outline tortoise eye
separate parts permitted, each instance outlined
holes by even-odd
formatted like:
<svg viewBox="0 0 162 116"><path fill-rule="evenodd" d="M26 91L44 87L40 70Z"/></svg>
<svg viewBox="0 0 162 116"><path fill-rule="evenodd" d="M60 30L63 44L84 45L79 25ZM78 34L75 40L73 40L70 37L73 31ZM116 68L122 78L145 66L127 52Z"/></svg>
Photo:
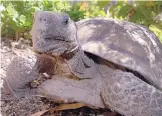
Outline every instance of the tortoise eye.
<svg viewBox="0 0 162 116"><path fill-rule="evenodd" d="M67 18L64 22L65 25L67 25L69 21Z"/></svg>
<svg viewBox="0 0 162 116"><path fill-rule="evenodd" d="M68 25L69 23L69 19L68 15L65 15L63 19L63 23L64 25Z"/></svg>

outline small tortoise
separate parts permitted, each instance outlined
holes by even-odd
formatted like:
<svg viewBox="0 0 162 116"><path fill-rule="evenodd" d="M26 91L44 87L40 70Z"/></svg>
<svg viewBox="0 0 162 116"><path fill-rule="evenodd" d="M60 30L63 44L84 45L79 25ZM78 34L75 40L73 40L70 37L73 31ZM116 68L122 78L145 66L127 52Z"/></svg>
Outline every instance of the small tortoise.
<svg viewBox="0 0 162 116"><path fill-rule="evenodd" d="M45 80L38 88L39 93L51 99L67 102L81 102L90 105L103 108L107 107L127 116L131 115L138 116L162 116L162 92L160 91L162 88L162 45L158 39L150 30L143 26L128 22L115 20L114 19L100 18L87 19L74 23L67 14L63 13L44 11L37 11L34 15L34 20L31 32L33 44L33 49L38 53L28 56L32 58L19 58L23 60L15 61L15 58L8 69L6 80L8 86L16 96L23 91L24 92L30 91L23 88L27 83L37 78L38 74L41 72L46 72L52 76L52 79ZM20 72L24 72L22 75L18 74L19 70L12 67L16 67L19 65L24 69ZM73 79L69 79L70 75ZM26 65L30 63L30 66ZM11 69L13 73L11 75ZM25 64L24 62L29 62ZM28 69L28 72L25 70ZM17 62L19 63L12 63Z"/></svg>

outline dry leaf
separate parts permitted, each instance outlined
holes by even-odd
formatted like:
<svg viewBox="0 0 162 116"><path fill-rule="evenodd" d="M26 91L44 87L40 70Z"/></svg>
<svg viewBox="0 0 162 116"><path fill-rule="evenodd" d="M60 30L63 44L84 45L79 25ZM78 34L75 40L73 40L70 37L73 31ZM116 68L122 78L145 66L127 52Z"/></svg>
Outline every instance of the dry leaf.
<svg viewBox="0 0 162 116"><path fill-rule="evenodd" d="M32 116L41 116L48 111L50 110L43 110L38 112L37 112L31 115Z"/></svg>
<svg viewBox="0 0 162 116"><path fill-rule="evenodd" d="M91 107L93 106L86 105L82 103L75 103L71 104L62 104L53 108L51 108L47 110L40 111L30 116L41 116L45 113L49 111L51 112L49 113L52 113L56 111L68 110L80 108L85 106L89 107L93 109L98 109L95 107Z"/></svg>

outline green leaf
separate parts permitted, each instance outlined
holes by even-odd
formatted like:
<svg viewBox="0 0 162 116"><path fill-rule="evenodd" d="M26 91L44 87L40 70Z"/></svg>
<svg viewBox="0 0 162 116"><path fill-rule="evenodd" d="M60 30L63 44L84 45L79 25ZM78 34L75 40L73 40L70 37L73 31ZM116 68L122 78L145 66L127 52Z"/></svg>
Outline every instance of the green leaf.
<svg viewBox="0 0 162 116"><path fill-rule="evenodd" d="M104 8L105 6L109 4L110 1L102 1L98 0L97 3L97 4L100 8Z"/></svg>
<svg viewBox="0 0 162 116"><path fill-rule="evenodd" d="M26 21L26 17L23 15L22 14L19 18L20 22L21 21L24 25Z"/></svg>
<svg viewBox="0 0 162 116"><path fill-rule="evenodd" d="M34 6L30 8L30 10L34 9L32 10L37 11L42 10L38 7Z"/></svg>
<svg viewBox="0 0 162 116"><path fill-rule="evenodd" d="M118 12L118 16L120 17L121 15L124 19L128 14L129 12L132 7L133 6L128 5L124 5L123 8L122 6Z"/></svg>
<svg viewBox="0 0 162 116"><path fill-rule="evenodd" d="M15 18L18 17L18 12L14 9L12 5L10 3L9 7L8 5L6 9L9 15Z"/></svg>

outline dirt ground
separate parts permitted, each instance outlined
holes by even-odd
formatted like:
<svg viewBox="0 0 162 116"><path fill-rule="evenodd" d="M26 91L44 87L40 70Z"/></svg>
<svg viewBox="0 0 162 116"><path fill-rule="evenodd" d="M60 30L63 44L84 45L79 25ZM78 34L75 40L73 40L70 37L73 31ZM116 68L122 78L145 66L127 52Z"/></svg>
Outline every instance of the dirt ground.
<svg viewBox="0 0 162 116"><path fill-rule="evenodd" d="M1 110L2 116L30 116L35 113L46 109L52 108L59 105L58 103L54 103L53 101L49 101L49 100L45 98L35 97L27 98L23 98L19 100L15 100L10 94L6 94L3 89L3 79L5 78L6 70L7 67L11 61L16 55L13 51L19 50L20 49L24 49L24 50L30 47L31 43L31 40L27 40L21 39L17 42L16 43L13 39L5 37L2 37L1 40L1 49L0 47L1 58L0 62L1 66L0 72L1 80L0 78L1 96ZM53 113L47 113L42 116L122 116L118 114L110 111L111 110L105 109L92 109L87 107L84 107L73 110L69 110L61 111ZM37 115L35 116L39 116L41 115Z"/></svg>

